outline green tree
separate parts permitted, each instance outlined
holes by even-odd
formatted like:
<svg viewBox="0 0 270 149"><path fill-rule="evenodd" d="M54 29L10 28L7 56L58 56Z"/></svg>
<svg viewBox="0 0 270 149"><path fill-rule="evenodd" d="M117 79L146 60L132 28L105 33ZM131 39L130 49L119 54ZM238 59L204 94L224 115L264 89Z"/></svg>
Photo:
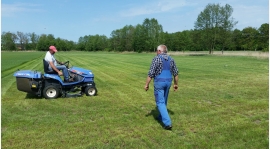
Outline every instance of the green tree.
<svg viewBox="0 0 270 149"><path fill-rule="evenodd" d="M29 47L28 42L29 44L29 40L28 35L22 32L17 31L17 36L20 43L21 50L28 50L27 47Z"/></svg>
<svg viewBox="0 0 270 149"><path fill-rule="evenodd" d="M86 34L84 37L80 37L76 46L78 50L82 51L86 51L86 45L88 41L88 37L89 38Z"/></svg>
<svg viewBox="0 0 270 149"><path fill-rule="evenodd" d="M133 47L134 37L135 28L131 25L126 25L125 27L121 29L121 31L122 37L124 41L121 43L124 43L124 46L123 44L125 51L134 51Z"/></svg>
<svg viewBox="0 0 270 149"><path fill-rule="evenodd" d="M29 39L30 37L30 43L31 41L30 45L30 49L35 50L37 49L37 44L39 39L39 35L35 34L35 32L31 33L28 33Z"/></svg>
<svg viewBox="0 0 270 149"><path fill-rule="evenodd" d="M180 39L179 39L180 41L180 45L181 43L180 47L183 52L189 50L191 50L192 42L191 35L191 31L185 30L186 31L182 31L180 35Z"/></svg>
<svg viewBox="0 0 270 149"><path fill-rule="evenodd" d="M241 48L242 33L239 29L235 29L232 33L232 38L231 39L232 41L229 47L231 50L241 50L242 46Z"/></svg>
<svg viewBox="0 0 270 149"><path fill-rule="evenodd" d="M194 26L196 30L200 30L200 39L202 40L209 50L209 54L212 54L214 49L215 49L217 41L225 46L227 42L229 42L225 39L229 37L226 34L224 38L221 37L225 34L225 33L230 32L237 23L231 16L232 16L232 14L233 10L231 6L227 4L223 7L218 4L208 4L203 11L199 14Z"/></svg>
<svg viewBox="0 0 270 149"><path fill-rule="evenodd" d="M162 35L163 33L164 43L167 47L169 49L167 50L175 51L173 49L172 34L171 34L167 32L163 32Z"/></svg>
<svg viewBox="0 0 270 149"><path fill-rule="evenodd" d="M67 50L69 51L77 49L76 48L76 43L73 41L71 41L65 40L67 45Z"/></svg>
<svg viewBox="0 0 270 149"><path fill-rule="evenodd" d="M201 38L202 33L201 32L203 31L199 30L195 30L197 29L193 30L191 35L192 41L194 47L194 51L204 51L205 49L205 45L201 39L202 37Z"/></svg>
<svg viewBox="0 0 270 149"><path fill-rule="evenodd" d="M154 52L155 51L157 46L161 43L164 43L164 39L162 35L163 31L162 25L160 25L156 19L152 18L151 20L147 18L146 18L143 23L142 25L146 33L146 37L145 46L147 51L151 51L152 48Z"/></svg>
<svg viewBox="0 0 270 149"><path fill-rule="evenodd" d="M55 45L57 49L57 50L62 51L68 51L66 40L60 38L56 38L55 41Z"/></svg>
<svg viewBox="0 0 270 149"><path fill-rule="evenodd" d="M267 23L263 23L265 24L262 24L258 30L259 32L258 40L260 48L265 51L269 51L269 24Z"/></svg>
<svg viewBox="0 0 270 149"><path fill-rule="evenodd" d="M247 27L242 30L242 34L241 47L245 50L252 50L256 51L258 47L258 38L257 38L259 34L258 30L255 28L251 27Z"/></svg>
<svg viewBox="0 0 270 149"><path fill-rule="evenodd" d="M46 41L47 35L46 34L42 34L42 36L41 34L37 44L37 50L42 51L47 51L49 47L49 43L48 45Z"/></svg>
<svg viewBox="0 0 270 149"><path fill-rule="evenodd" d="M111 34L111 49L115 51L122 51L123 48L121 42L122 38L121 40L121 30L119 29L115 30L113 30Z"/></svg>
<svg viewBox="0 0 270 149"><path fill-rule="evenodd" d="M45 35L47 34L42 34L39 39L37 45L37 50L42 51L47 51L49 47L49 46L57 44L56 43L54 36L51 34ZM57 46L56 48L58 48Z"/></svg>
<svg viewBox="0 0 270 149"><path fill-rule="evenodd" d="M139 25L136 25L134 35L133 48L135 52L141 52L146 50L144 49L147 49L146 45L147 46L146 42L147 44L147 35L144 28L141 24L137 24Z"/></svg>
<svg viewBox="0 0 270 149"><path fill-rule="evenodd" d="M13 33L9 32L2 32L1 39L1 49L4 50L15 50L17 49L16 44L16 42L18 39L17 35Z"/></svg>
<svg viewBox="0 0 270 149"><path fill-rule="evenodd" d="M231 17L233 12L233 8L230 5L226 4L225 6L220 8L221 25L220 30L220 41L222 45L222 54L223 52L225 47L230 45L232 41L231 39L232 31L232 30L234 27L238 22L233 20L235 19Z"/></svg>
<svg viewBox="0 0 270 149"><path fill-rule="evenodd" d="M84 50L89 51L101 51L108 47L108 38L104 35L100 35L96 34L98 35L93 35L85 36L82 38L80 38L78 45L79 45L82 50L84 47Z"/></svg>
<svg viewBox="0 0 270 149"><path fill-rule="evenodd" d="M172 44L173 42L172 50L175 51L180 51L181 49L182 42L181 39L181 32L175 32L177 33L173 33L172 36Z"/></svg>
<svg viewBox="0 0 270 149"><path fill-rule="evenodd" d="M93 50L94 48L94 36L90 35L89 34L88 39L85 46L85 50L88 51L95 51Z"/></svg>

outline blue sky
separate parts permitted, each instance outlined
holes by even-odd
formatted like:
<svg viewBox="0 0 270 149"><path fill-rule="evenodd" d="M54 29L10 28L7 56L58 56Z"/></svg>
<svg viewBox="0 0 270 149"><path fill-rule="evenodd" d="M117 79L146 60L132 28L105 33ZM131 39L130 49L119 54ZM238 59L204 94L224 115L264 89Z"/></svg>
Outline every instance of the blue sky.
<svg viewBox="0 0 270 149"><path fill-rule="evenodd" d="M194 24L199 14L205 7L208 3L220 3L223 7L226 3L230 5L234 8L233 17L238 23L235 28L242 30L244 28L249 26L259 28L262 23L269 23L269 7L268 0L200 0L113 0L50 0L1 0L1 32L6 31L15 32L20 31L26 33L34 32L39 35L42 34L53 34L56 38L58 37L69 40L78 41L79 37L86 35L105 35L109 38L112 31L123 27L126 25L133 25L142 24L145 18L155 18L163 26L163 30L171 33L179 31L194 29Z"/></svg>

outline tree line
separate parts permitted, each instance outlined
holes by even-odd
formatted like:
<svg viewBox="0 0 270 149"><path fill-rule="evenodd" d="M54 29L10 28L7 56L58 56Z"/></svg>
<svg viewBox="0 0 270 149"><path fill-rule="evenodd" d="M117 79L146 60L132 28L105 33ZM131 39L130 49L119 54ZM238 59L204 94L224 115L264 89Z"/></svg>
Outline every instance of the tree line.
<svg viewBox="0 0 270 149"><path fill-rule="evenodd" d="M22 50L31 50L46 51L50 45L55 45L59 51L68 51L72 50L87 51L119 51L148 52L155 51L157 46L160 44L165 44L170 51L209 51L209 55L215 51L234 50L263 51L269 51L268 44L269 46L269 24L267 23L262 24L258 29L253 27L247 27L242 30L237 29L233 29L238 22L232 18L233 8L229 5L222 6L219 4L208 4L203 11L200 12L194 24L194 29L181 31L173 33L164 32L161 24L159 24L157 19L153 18L146 18L142 24L132 25L127 25L122 28L111 31L111 38L104 35L86 35L78 38L78 42L71 41L60 38L56 38L51 34L45 35L47 34L38 35L34 33L23 33L18 31L17 33L6 32L2 32L1 45L2 50L18 50L18 46Z"/></svg>
<svg viewBox="0 0 270 149"><path fill-rule="evenodd" d="M12 50L10 51L17 50L30 50L47 51L49 46L51 45L55 45L59 51L66 51L75 50L76 48L76 43L72 41L70 41L63 39L59 38L55 38L54 35L50 34L46 35L46 34L37 35L36 33L25 33L18 31L16 32L18 33L6 32L2 32L1 39L1 49L4 50Z"/></svg>

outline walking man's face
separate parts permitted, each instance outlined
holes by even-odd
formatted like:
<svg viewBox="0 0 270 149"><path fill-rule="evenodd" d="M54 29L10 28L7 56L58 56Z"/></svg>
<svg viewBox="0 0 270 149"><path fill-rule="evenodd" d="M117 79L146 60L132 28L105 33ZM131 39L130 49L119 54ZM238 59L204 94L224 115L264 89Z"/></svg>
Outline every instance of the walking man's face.
<svg viewBox="0 0 270 149"><path fill-rule="evenodd" d="M158 56L161 52L161 50L157 49L157 54Z"/></svg>

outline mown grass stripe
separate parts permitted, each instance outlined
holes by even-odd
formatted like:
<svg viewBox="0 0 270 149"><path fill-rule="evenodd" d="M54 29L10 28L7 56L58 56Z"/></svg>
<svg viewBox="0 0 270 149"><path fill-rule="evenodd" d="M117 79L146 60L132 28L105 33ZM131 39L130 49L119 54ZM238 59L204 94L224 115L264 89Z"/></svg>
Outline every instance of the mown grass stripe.
<svg viewBox="0 0 270 149"><path fill-rule="evenodd" d="M34 68L37 68L41 66L41 62L40 58L38 58L36 59L24 64L25 65L21 65L16 68L10 69L12 70L6 70L4 73L3 71L4 75L0 78L5 80L6 81L2 81L1 84L2 86L6 86L4 87L2 87L1 92L2 93L1 96L5 95L6 91L14 84L15 84L16 79L13 75L16 71L17 70L20 68L20 70L26 69L29 70L37 70ZM32 65L34 66L31 66Z"/></svg>
<svg viewBox="0 0 270 149"><path fill-rule="evenodd" d="M130 67L121 65L120 64L116 62L113 62L108 65L104 65L103 67L104 72L100 69L99 70L99 71L94 71L95 75L98 77L104 78L104 79L108 80L109 77L112 81L118 82L119 86L126 87L130 88L128 89L134 91L135 91L143 97L143 96L147 94L144 92L142 92L143 88L143 84L145 80L146 77L143 80L141 79L135 78L129 75L130 74L132 74L132 70L134 73L134 70L128 69L126 69ZM86 66L88 61L83 61L76 59L71 58L72 61L79 65ZM138 83L131 85L127 83L126 82L125 84L126 80L133 81L137 81ZM94 67L93 67L89 69L96 70L98 70L99 69ZM115 64L115 66L119 66L120 67L116 67L110 66L113 64ZM124 76L120 74L129 74ZM142 89L138 88L139 85L141 88ZM105 71L107 73L104 73ZM119 68L117 69L114 68ZM137 71L139 70L138 68ZM148 75L144 75L146 76ZM109 71L110 70L112 71Z"/></svg>

